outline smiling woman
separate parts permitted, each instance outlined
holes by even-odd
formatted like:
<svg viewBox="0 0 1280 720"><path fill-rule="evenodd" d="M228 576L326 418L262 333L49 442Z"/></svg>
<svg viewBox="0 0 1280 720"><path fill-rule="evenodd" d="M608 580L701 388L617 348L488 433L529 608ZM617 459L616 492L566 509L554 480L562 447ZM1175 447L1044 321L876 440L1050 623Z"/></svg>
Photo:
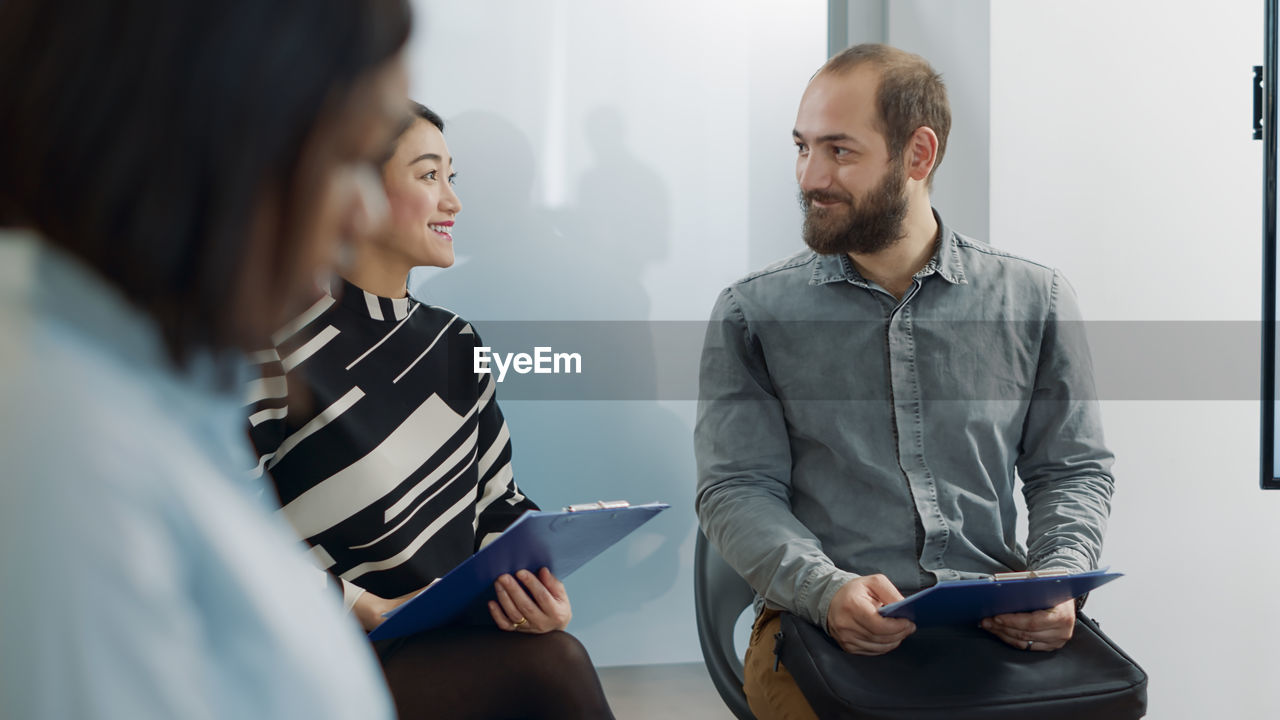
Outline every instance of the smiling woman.
<svg viewBox="0 0 1280 720"><path fill-rule="evenodd" d="M406 297L406 278L410 269L417 266L450 267L454 261L452 229L462 206L453 188L456 175L452 168L452 159L443 135L444 122L434 111L414 102L410 121L405 125L391 156L382 165L382 181L389 203L392 220L357 248L354 262L342 271L345 277L359 287L385 297Z"/></svg>
<svg viewBox="0 0 1280 720"><path fill-rule="evenodd" d="M258 472L265 472L277 490L285 515L327 572L338 579L348 606L367 631L379 626L386 614L455 567L535 505L514 482L510 433L495 396L495 375L474 373L474 354L484 346L474 328L451 311L423 303L405 290L410 269L422 265L446 267L454 263L452 228L462 205L453 189L452 161L439 115L415 103L381 174L390 207L390 222L369 235L330 292L276 338L274 349L266 352L249 415L250 433L259 456ZM429 631L375 644L401 718L452 717L603 718L611 715L590 659L579 641L564 632L572 613L565 587L547 570L498 578L483 626ZM500 695L489 691L495 682L505 689Z"/></svg>

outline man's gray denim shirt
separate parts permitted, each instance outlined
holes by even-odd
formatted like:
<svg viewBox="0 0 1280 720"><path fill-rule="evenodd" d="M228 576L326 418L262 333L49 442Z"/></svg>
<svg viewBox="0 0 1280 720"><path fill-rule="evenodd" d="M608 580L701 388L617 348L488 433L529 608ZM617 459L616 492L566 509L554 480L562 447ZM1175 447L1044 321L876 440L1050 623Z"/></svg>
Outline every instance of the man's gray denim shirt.
<svg viewBox="0 0 1280 720"><path fill-rule="evenodd" d="M1104 446L1090 357L1073 290L1058 272L953 232L940 221L935 257L919 272L901 300L860 276L846 255L827 256L804 251L735 282L721 293L711 316L702 356L695 442L698 471L696 510L708 539L771 607L786 608L825 629L828 605L838 588L856 576L883 573L906 595L940 581L1051 566L1081 571L1097 567L1113 490L1112 455ZM1016 538L1015 477L1020 477L1029 515L1027 548Z"/></svg>

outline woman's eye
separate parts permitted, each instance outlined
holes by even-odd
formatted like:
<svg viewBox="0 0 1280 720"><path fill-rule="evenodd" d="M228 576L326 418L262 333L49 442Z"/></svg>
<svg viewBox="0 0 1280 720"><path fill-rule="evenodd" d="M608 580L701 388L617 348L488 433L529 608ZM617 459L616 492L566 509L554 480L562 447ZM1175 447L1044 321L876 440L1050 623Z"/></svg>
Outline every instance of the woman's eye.
<svg viewBox="0 0 1280 720"><path fill-rule="evenodd" d="M437 170L432 170L420 177L424 180L429 180L433 181L436 180Z"/></svg>
<svg viewBox="0 0 1280 720"><path fill-rule="evenodd" d="M448 180L451 185L455 185L456 183L457 173L452 173L448 178Z"/></svg>

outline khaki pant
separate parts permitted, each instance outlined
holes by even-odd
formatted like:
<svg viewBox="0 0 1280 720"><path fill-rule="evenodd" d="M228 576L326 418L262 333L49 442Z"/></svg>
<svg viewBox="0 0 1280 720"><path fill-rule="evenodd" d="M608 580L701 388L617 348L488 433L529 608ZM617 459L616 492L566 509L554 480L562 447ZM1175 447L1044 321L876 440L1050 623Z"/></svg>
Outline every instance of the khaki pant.
<svg viewBox="0 0 1280 720"><path fill-rule="evenodd" d="M755 620L744 662L744 690L751 710L759 720L817 720L817 717L784 665L779 663L775 672L774 635L780 631L781 621L779 612L765 608Z"/></svg>

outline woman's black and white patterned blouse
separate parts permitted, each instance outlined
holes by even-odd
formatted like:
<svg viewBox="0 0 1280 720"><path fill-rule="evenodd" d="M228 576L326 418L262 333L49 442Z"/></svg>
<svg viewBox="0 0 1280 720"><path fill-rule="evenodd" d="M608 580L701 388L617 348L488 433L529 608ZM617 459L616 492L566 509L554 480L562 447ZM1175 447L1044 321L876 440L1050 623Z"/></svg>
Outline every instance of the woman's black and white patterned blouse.
<svg viewBox="0 0 1280 720"><path fill-rule="evenodd" d="M342 581L349 604L362 588L384 597L395 597L423 587L473 554L487 537L502 530L535 504L521 494L513 479L509 431L495 399L493 375L473 373L474 348L481 344L472 326L452 312L407 298L392 299L375 296L343 281L340 292L327 295L273 338L275 349L259 355L264 376L249 387L250 434L260 458L257 473L266 472L278 492L283 513L310 547L317 564Z"/></svg>

